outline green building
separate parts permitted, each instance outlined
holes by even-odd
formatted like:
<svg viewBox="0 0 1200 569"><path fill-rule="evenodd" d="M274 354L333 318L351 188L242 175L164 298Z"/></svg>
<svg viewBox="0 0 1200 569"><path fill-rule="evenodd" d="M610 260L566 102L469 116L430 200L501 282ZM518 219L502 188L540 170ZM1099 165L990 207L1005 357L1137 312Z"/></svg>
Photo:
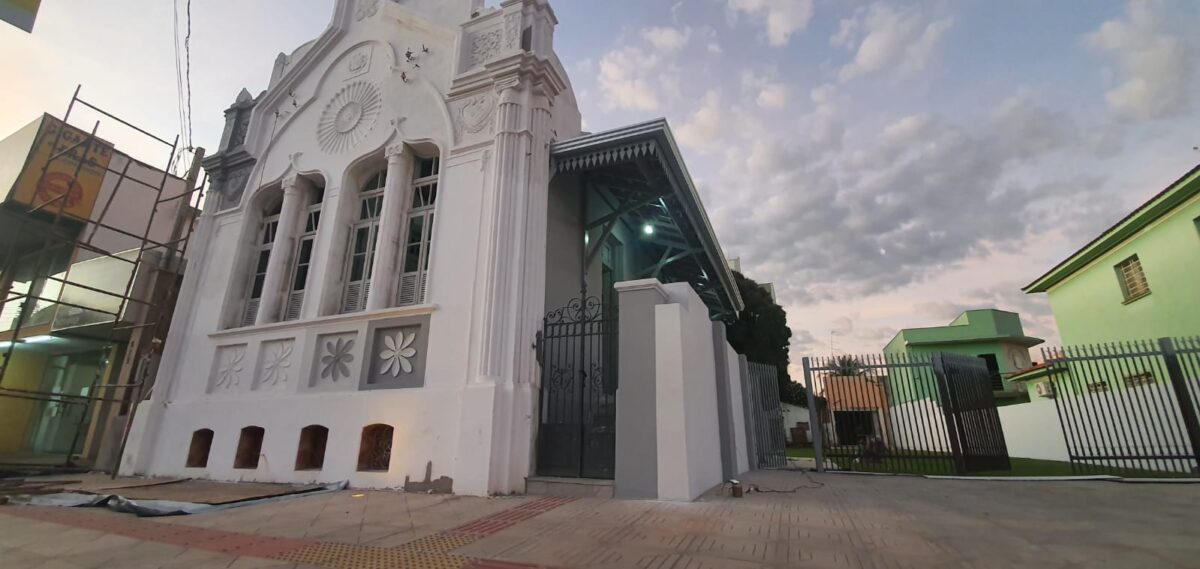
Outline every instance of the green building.
<svg viewBox="0 0 1200 569"><path fill-rule="evenodd" d="M1064 345L1068 346L1200 336L1200 170L1198 166L1149 200L1089 243L1023 289L1027 294L1047 293ZM1080 379L1056 382L1059 390L1082 391L1143 384L1152 380L1145 369L1120 368L1103 378L1103 365L1089 373L1077 374ZM1061 367L1056 370L1038 367L1011 378L1012 382L1023 383L1034 398L1053 397L1055 392L1045 387L1052 373L1066 373Z"/></svg>
<svg viewBox="0 0 1200 569"><path fill-rule="evenodd" d="M1014 400L1024 400L1023 385L1005 382L1003 378L1032 366L1028 349L1043 342L1043 340L1025 335L1019 314L994 309L967 310L946 326L903 329L883 349L885 356L905 355L910 356L924 356L938 352L951 353L978 357L984 360L992 375L993 389L998 397ZM923 397L933 398L933 394L917 394Z"/></svg>
<svg viewBox="0 0 1200 569"><path fill-rule="evenodd" d="M1064 345L1200 335L1200 169L1199 165L1045 274L1023 289L1027 294L1047 293Z"/></svg>

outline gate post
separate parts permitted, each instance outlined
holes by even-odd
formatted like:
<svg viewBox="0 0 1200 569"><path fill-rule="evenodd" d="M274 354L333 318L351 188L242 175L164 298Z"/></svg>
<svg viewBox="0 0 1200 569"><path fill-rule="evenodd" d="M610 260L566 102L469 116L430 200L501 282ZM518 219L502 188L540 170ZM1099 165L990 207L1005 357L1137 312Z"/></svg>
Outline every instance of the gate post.
<svg viewBox="0 0 1200 569"><path fill-rule="evenodd" d="M817 407L812 376L811 361L809 357L802 357L802 364L808 403L810 430L812 435L814 450L814 458L817 472L825 473L823 441L823 424L821 414L821 410Z"/></svg>
<svg viewBox="0 0 1200 569"><path fill-rule="evenodd" d="M1200 422L1193 402L1173 343L1171 338L1159 338L1159 344L1172 387L1178 402L1195 463L1193 467L1193 473L1200 469Z"/></svg>
<svg viewBox="0 0 1200 569"><path fill-rule="evenodd" d="M949 380L943 355L939 352L934 354L932 361L935 378L941 400L947 435L951 446L956 471L959 476L967 474L965 461L961 447L959 433L957 429L958 418L955 404L952 398L952 391L949 385Z"/></svg>

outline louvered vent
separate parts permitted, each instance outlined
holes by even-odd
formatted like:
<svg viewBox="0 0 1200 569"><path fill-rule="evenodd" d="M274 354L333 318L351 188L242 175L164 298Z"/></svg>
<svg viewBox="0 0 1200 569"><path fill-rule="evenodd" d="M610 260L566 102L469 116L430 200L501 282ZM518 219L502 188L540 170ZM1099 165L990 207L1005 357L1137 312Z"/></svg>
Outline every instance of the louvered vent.
<svg viewBox="0 0 1200 569"><path fill-rule="evenodd" d="M370 288L370 281L349 283L344 296L342 312L345 313L359 312L365 309Z"/></svg>
<svg viewBox="0 0 1200 569"><path fill-rule="evenodd" d="M243 327L255 325L258 310L259 309L260 299L250 299L246 305L241 324Z"/></svg>
<svg viewBox="0 0 1200 569"><path fill-rule="evenodd" d="M303 303L304 295L304 291L296 291L289 294L283 321L294 321L299 319Z"/></svg>
<svg viewBox="0 0 1200 569"><path fill-rule="evenodd" d="M420 301L418 297L421 291L418 288L418 274L414 273L412 274L406 274L401 276L399 299L398 305L403 306L407 306L416 304Z"/></svg>

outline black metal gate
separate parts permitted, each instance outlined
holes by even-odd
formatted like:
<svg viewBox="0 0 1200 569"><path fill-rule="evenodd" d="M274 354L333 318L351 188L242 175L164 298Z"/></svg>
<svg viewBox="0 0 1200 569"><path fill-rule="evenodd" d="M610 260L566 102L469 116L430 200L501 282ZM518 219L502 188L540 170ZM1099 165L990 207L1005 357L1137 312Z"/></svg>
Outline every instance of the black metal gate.
<svg viewBox="0 0 1200 569"><path fill-rule="evenodd" d="M922 474L947 474L1009 470L1011 466L992 388L992 375L982 358L939 353L907 355L899 354L803 358L802 364L810 397L815 453L819 467L835 470Z"/></svg>
<svg viewBox="0 0 1200 569"><path fill-rule="evenodd" d="M750 430L752 461L756 468L782 468L787 466L784 420L777 377L777 369L771 365L756 363L749 363L749 397L746 404L750 411L748 415L752 423Z"/></svg>
<svg viewBox="0 0 1200 569"><path fill-rule="evenodd" d="M953 451L957 461L956 468L959 472L1003 471L1012 469L993 391L992 373L981 358L943 353L934 356L934 367L943 399L947 426Z"/></svg>
<svg viewBox="0 0 1200 569"><path fill-rule="evenodd" d="M617 374L617 314L615 306L604 305L595 297L574 300L566 306L546 314L538 344L538 355L542 368L537 473L544 476L610 479L614 478Z"/></svg>

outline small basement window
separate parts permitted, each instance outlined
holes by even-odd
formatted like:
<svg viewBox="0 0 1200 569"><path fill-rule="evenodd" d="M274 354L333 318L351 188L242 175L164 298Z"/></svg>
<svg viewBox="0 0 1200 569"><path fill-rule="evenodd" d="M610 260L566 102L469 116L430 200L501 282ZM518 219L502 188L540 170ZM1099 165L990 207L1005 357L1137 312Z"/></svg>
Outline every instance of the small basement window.
<svg viewBox="0 0 1200 569"><path fill-rule="evenodd" d="M319 425L311 425L302 429L299 444L295 466L295 471L322 470L328 437L329 428Z"/></svg>
<svg viewBox="0 0 1200 569"><path fill-rule="evenodd" d="M391 457L392 443L394 430L392 426L381 424L373 424L363 428L361 439L357 470L361 472L385 472L389 470Z"/></svg>
<svg viewBox="0 0 1200 569"><path fill-rule="evenodd" d="M265 431L263 428L255 426L249 426L242 429L235 457L234 469L247 469L252 470L258 468Z"/></svg>
<svg viewBox="0 0 1200 569"><path fill-rule="evenodd" d="M208 461L214 436L214 431L210 429L200 429L193 433L187 458L186 468L206 468Z"/></svg>
<svg viewBox="0 0 1200 569"><path fill-rule="evenodd" d="M1147 295L1151 292L1138 256L1135 255L1118 264L1115 268L1125 301L1129 302Z"/></svg>

